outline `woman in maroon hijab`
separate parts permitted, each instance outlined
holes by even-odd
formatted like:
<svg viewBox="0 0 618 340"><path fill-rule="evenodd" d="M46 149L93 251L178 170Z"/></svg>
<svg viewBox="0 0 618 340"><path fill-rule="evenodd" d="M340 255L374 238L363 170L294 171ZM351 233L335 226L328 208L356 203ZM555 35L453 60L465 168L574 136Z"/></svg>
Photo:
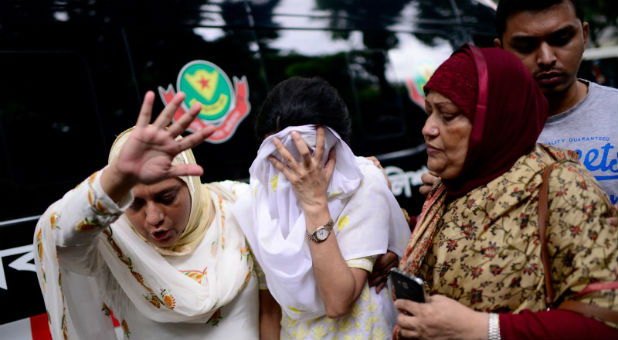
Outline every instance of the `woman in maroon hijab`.
<svg viewBox="0 0 618 340"><path fill-rule="evenodd" d="M607 217L616 216L616 211L594 178L578 163L576 154L536 143L548 114L548 106L544 96L520 60L502 49L482 49L465 45L439 67L425 87L427 119L422 131L427 145L428 168L440 177L428 196L399 269L423 279L427 295L425 304L399 298L395 303L400 312L394 337L431 339L567 338L616 337L618 270L617 252L618 229L607 224ZM548 187L547 216L539 217L541 186L545 182ZM539 235L540 222L545 222L546 243ZM546 180L542 177L545 169L551 169Z"/></svg>

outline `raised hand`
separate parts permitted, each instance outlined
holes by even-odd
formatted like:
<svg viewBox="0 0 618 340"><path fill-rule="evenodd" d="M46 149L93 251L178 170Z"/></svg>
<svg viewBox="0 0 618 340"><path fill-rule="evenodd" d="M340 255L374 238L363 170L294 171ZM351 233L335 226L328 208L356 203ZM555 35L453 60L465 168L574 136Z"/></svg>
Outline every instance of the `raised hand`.
<svg viewBox="0 0 618 340"><path fill-rule="evenodd" d="M203 142L206 138L214 132L215 127L208 127L194 133L182 139L175 138L183 133L200 111L200 105L196 104L192 107L177 121L170 125L174 114L181 104L185 97L184 93L178 93L159 115L154 122L150 124L154 99L154 93L150 90L146 95L135 127L121 149L118 156L103 173L101 181L104 190L114 199L123 197L136 183L151 184L169 178L177 176L200 176L203 171L200 165L192 164L172 165L172 161L176 155Z"/></svg>
<svg viewBox="0 0 618 340"><path fill-rule="evenodd" d="M122 148L116 161L116 166L120 172L133 178L137 183L151 184L170 177L190 175L201 175L203 169L198 165L192 164L172 165L172 161L176 155L200 143L214 131L213 127L203 129L179 140L175 138L185 131L188 126L200 111L200 105L196 104L184 115L177 121L169 125L175 112L184 100L184 93L177 93L172 100L164 109L154 122L150 124L151 114L154 97L154 92L147 92L136 125Z"/></svg>

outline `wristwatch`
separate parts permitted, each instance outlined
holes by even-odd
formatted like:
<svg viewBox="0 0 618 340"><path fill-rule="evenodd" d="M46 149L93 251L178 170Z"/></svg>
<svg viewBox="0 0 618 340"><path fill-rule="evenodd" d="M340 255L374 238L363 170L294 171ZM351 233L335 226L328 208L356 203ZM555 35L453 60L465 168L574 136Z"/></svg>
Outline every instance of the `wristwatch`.
<svg viewBox="0 0 618 340"><path fill-rule="evenodd" d="M314 242L319 243L325 241L329 236L334 224L334 222L332 219L328 219L330 220L325 224L321 226L316 229L311 233L307 232L306 235L308 239Z"/></svg>

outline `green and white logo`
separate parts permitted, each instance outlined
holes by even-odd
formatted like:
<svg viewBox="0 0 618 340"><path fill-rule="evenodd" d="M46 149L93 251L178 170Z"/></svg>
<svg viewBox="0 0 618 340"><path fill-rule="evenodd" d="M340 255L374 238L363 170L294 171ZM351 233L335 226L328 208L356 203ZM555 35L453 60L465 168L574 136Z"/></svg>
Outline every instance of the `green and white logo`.
<svg viewBox="0 0 618 340"><path fill-rule="evenodd" d="M209 125L213 125L217 127L213 134L205 140L212 143L223 143L233 136L239 124L250 113L249 90L246 76L239 78L233 76L233 84L223 70L213 63L203 60L194 60L183 66L177 78L177 90L185 93L185 99L182 105L174 114L174 120L178 120L191 107L197 103L201 104L201 110L197 117L192 121L187 130L192 131L198 131ZM158 87L160 97L165 105L169 104L174 96L176 91L171 84L166 88Z"/></svg>
<svg viewBox="0 0 618 340"><path fill-rule="evenodd" d="M227 75L216 65L207 61L201 60L195 60L185 65L179 73L177 81L177 89L185 93L186 97L184 102L187 107L191 107L196 103L200 103L203 107L197 117L207 123L215 123L222 119L233 107L235 98L234 89Z"/></svg>

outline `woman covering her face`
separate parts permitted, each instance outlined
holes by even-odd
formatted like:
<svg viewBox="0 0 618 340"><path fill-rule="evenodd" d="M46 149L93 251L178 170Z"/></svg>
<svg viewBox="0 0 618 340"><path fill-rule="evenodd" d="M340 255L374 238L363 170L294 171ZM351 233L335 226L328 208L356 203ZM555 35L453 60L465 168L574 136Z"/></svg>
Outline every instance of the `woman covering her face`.
<svg viewBox="0 0 618 340"><path fill-rule="evenodd" d="M617 228L610 226L606 220L617 212L597 182L578 161L575 153L535 143L548 115L547 101L527 70L515 56L501 49L481 49L465 45L439 67L425 87L427 119L422 131L427 145L428 168L441 178L427 198L399 268L423 279L428 296L426 304L398 299L395 304L400 311L395 335L406 338L471 338L482 339L554 337L559 338L616 337L616 314L606 320L595 313L585 315L561 309L545 310L549 307L566 308L563 302L578 301L604 312L614 313L618 300ZM547 180L549 190L546 228L550 285L555 293L552 302L547 299L541 250L545 243L539 236L539 200L543 170L549 167L551 171Z"/></svg>
<svg viewBox="0 0 618 340"><path fill-rule="evenodd" d="M367 279L377 256L391 250L400 256L410 233L406 221L394 197L388 188L384 175L371 161L354 155L346 143L350 133L350 119L345 104L334 89L324 81L295 77L280 83L269 94L257 119L257 134L264 139L250 169L252 197L240 199L234 209L234 213L265 276L268 291L280 306L280 312L275 309L262 315L262 320L273 319L270 338L296 338L302 336L312 339L352 338L379 339L390 337L395 320L395 311L387 289L377 293L367 285Z"/></svg>

